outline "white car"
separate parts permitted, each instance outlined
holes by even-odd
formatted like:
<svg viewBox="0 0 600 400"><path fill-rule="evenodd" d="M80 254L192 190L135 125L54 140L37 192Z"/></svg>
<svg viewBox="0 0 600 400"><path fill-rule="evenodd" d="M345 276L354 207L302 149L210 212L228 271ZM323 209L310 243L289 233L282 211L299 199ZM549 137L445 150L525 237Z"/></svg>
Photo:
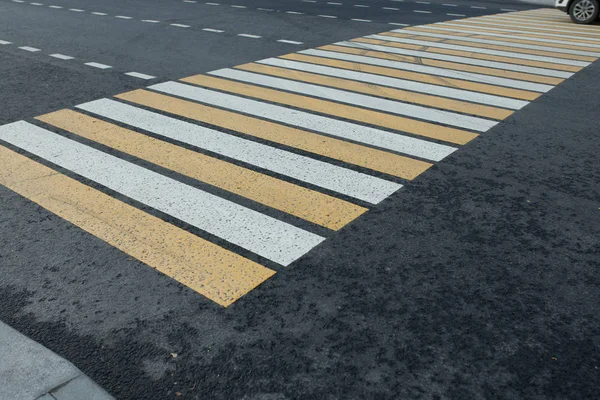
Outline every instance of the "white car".
<svg viewBox="0 0 600 400"><path fill-rule="evenodd" d="M596 22L598 19L600 11L600 7L599 0L555 0L555 7L569 14L572 21L578 24L590 24Z"/></svg>

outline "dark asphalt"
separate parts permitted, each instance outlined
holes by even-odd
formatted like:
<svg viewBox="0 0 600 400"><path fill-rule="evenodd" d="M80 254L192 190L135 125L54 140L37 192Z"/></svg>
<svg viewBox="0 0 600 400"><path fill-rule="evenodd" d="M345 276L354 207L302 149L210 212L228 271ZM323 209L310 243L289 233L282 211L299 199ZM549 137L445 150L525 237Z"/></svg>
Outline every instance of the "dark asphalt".
<svg viewBox="0 0 600 400"><path fill-rule="evenodd" d="M315 249L226 310L5 188L0 186L0 319L68 359L118 399L460 399L597 399L600 388L600 180L598 131L600 62L595 63L441 162ZM189 30L84 14L0 1L0 39L43 49L40 53L26 53L13 45L0 47L0 122L4 124L148 84L121 74L133 70L171 79L389 29L386 23L365 23L226 8L206 10L207 5L157 1L104 1L93 11L193 24ZM445 13L481 14L502 8L525 9L524 4L449 2L468 6L425 16L403 13L402 23L419 24L450 18ZM292 1L261 1L259 7L301 10L311 14L332 13L330 6ZM113 65L115 70L99 71L72 60L65 62L47 57L55 52ZM55 0L52 4L91 10L91 1ZM381 11L366 14L345 8L344 18L378 19ZM413 3L355 0L357 4L414 7ZM233 33L213 36L199 30L205 25ZM306 42L303 46L284 45L273 40L281 38ZM233 35L241 32L269 37L254 40ZM469 10L469 4L486 5L488 10Z"/></svg>

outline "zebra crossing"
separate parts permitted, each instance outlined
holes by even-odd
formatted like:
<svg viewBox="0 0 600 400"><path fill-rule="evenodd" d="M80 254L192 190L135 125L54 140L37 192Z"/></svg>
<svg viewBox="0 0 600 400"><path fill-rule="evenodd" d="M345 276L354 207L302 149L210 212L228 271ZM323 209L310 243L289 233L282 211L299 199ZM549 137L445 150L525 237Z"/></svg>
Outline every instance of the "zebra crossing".
<svg viewBox="0 0 600 400"><path fill-rule="evenodd" d="M541 9L455 20L389 31L157 84L78 105L0 127L0 184L226 308L275 274L280 267L287 267L433 166L600 57L600 29L570 24L566 15L558 11Z"/></svg>

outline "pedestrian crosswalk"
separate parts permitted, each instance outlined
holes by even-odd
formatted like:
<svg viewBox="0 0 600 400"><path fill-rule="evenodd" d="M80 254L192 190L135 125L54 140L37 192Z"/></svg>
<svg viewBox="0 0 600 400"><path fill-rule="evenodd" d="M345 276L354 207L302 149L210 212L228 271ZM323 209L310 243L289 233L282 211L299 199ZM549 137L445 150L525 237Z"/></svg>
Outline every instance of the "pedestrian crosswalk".
<svg viewBox="0 0 600 400"><path fill-rule="evenodd" d="M0 127L0 184L219 304L225 308L316 247L433 166L600 57L600 29L572 25L560 11L540 9L456 20L383 32L170 81L100 99Z"/></svg>

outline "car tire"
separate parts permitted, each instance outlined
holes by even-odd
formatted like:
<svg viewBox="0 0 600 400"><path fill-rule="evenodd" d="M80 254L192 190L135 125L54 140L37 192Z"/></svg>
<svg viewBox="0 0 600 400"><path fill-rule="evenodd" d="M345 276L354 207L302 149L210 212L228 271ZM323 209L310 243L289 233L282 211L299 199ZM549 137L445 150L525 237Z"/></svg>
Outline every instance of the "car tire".
<svg viewBox="0 0 600 400"><path fill-rule="evenodd" d="M571 19L574 23L581 24L589 24L594 22L597 20L600 13L600 5L598 0L574 0L570 7L569 14Z"/></svg>

